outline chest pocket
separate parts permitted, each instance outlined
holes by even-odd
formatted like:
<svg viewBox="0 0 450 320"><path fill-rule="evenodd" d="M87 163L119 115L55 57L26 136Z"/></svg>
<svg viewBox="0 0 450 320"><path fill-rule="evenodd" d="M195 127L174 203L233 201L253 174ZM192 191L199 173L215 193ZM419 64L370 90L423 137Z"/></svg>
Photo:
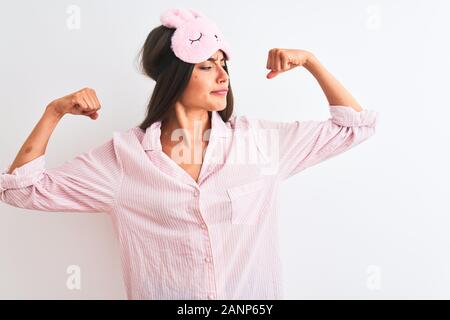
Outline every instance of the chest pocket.
<svg viewBox="0 0 450 320"><path fill-rule="evenodd" d="M257 224L267 208L266 206L270 198L267 192L270 187L270 183L269 179L265 178L245 184L233 187L227 189L227 193L231 204L231 220L232 224L240 224L253 225Z"/></svg>

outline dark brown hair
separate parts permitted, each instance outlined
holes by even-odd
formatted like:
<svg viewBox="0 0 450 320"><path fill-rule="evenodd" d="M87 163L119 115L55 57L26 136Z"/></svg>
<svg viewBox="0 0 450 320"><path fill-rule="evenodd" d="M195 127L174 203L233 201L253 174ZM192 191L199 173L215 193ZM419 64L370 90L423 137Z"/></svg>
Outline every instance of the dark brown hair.
<svg viewBox="0 0 450 320"><path fill-rule="evenodd" d="M165 119L170 113L176 102L181 96L188 84L192 74L195 64L187 63L175 56L171 48L171 38L175 30L162 25L153 29L149 34L142 48L139 53L141 72L157 82L154 89L147 108L147 114L145 120L138 126L144 131L155 122ZM228 121L233 112L233 96L231 86L229 83L227 98L227 104L225 109L218 112L224 121ZM226 63L227 58L225 54L225 69L228 74L228 69Z"/></svg>

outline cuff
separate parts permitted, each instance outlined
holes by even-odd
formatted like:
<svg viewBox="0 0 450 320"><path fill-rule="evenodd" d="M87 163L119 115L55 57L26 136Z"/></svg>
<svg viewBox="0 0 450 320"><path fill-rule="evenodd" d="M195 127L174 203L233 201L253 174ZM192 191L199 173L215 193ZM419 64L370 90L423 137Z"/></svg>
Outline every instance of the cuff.
<svg viewBox="0 0 450 320"><path fill-rule="evenodd" d="M14 189L23 188L32 185L41 178L45 170L45 155L42 155L37 158L25 164L20 167L15 168L11 174L6 173L10 170L11 165L3 169L0 173L0 192L9 189Z"/></svg>
<svg viewBox="0 0 450 320"><path fill-rule="evenodd" d="M374 127L377 125L378 117L378 112L372 110L368 110L364 109L359 112L348 106L339 106L329 106L330 113L332 117L332 121L337 124L343 126L351 127L364 126Z"/></svg>

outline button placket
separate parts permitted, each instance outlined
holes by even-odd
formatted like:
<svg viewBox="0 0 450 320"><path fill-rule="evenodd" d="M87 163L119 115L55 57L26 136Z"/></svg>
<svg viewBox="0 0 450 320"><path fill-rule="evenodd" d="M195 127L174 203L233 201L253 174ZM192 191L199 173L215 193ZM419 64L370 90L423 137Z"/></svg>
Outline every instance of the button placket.
<svg viewBox="0 0 450 320"><path fill-rule="evenodd" d="M213 256L212 257L210 238L207 231L205 233L206 241L207 245L208 243L208 246L205 251L205 254L203 260L205 264L205 274L208 280L208 287L206 292L208 296L208 299L215 299L216 295L215 291L217 290L215 282L215 273L214 269Z"/></svg>
<svg viewBox="0 0 450 320"><path fill-rule="evenodd" d="M211 239L208 231L208 227L200 212L201 211L199 207L200 206L199 199L200 194L200 190L196 189L193 193L193 196L197 198L196 206L201 218L199 222L200 229L203 229L202 236L205 242L206 248L204 258L202 259L205 264L205 276L207 277L208 285L206 289L206 292L208 299L215 299L217 294L213 291L216 290L214 268L211 249Z"/></svg>

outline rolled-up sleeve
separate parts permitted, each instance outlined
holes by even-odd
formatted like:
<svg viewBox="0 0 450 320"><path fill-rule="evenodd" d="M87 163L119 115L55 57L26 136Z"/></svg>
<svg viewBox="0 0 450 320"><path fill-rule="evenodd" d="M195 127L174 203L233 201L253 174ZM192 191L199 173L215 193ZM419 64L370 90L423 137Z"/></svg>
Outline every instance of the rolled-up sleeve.
<svg viewBox="0 0 450 320"><path fill-rule="evenodd" d="M331 116L328 120L322 121L312 120L306 121L279 122L267 120L257 120L257 125L258 129L268 129L277 131L278 138L277 153L277 173L281 180L287 179L305 169L344 152L350 149L371 137L375 132L378 121L378 112L364 109L359 112L348 106L335 106L328 106Z"/></svg>
<svg viewBox="0 0 450 320"><path fill-rule="evenodd" d="M73 158L56 168L46 168L45 154L17 168L8 175L10 166L2 170L0 177L0 197L1 201L15 207L41 211L66 212L108 212L112 209L121 182L122 172L120 160L115 151L114 140L111 139L105 143Z"/></svg>

